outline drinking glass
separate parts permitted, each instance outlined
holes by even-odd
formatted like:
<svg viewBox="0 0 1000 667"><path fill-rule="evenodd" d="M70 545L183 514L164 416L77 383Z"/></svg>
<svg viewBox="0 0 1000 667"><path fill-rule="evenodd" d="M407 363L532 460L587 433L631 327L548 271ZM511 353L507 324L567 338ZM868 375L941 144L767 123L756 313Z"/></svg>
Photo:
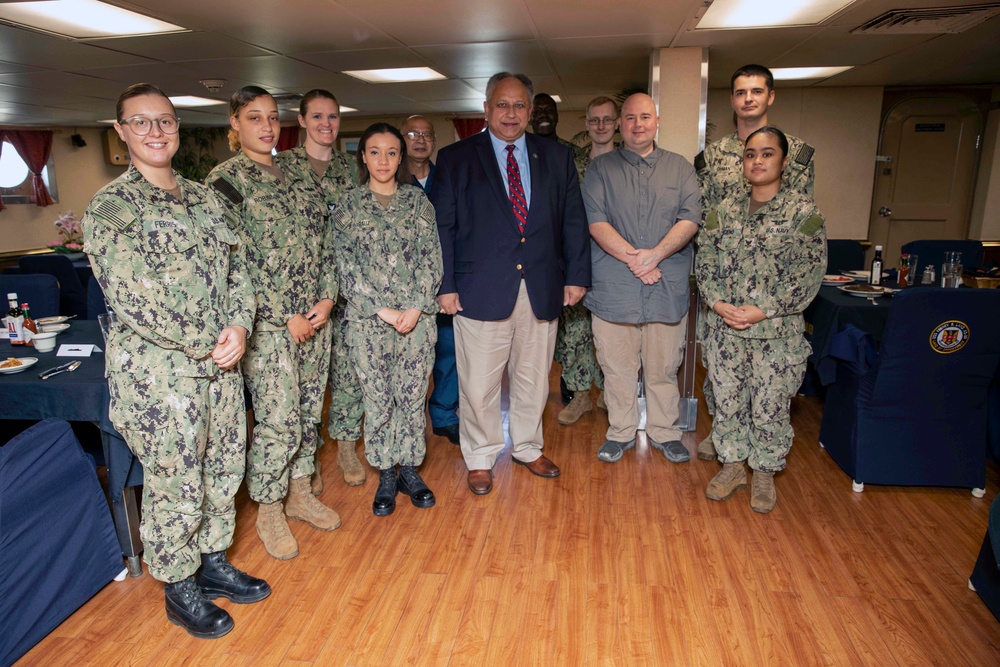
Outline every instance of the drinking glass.
<svg viewBox="0 0 1000 667"><path fill-rule="evenodd" d="M117 328L119 322L116 314L113 310L109 310L107 313L99 314L97 318L105 345L107 344L107 339L110 333Z"/></svg>

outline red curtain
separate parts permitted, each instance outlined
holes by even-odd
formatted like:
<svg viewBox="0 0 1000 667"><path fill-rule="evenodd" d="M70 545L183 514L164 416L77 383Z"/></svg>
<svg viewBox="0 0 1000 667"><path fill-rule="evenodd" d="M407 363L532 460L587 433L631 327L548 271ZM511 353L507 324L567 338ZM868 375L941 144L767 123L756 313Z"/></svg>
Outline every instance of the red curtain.
<svg viewBox="0 0 1000 667"><path fill-rule="evenodd" d="M7 130L4 138L12 144L26 164L32 175L32 182L36 206L44 207L55 203L46 187L41 174L49 159L52 147L53 135L52 130Z"/></svg>
<svg viewBox="0 0 1000 667"><path fill-rule="evenodd" d="M277 153L294 148L298 146L300 130L299 126L282 126L276 146Z"/></svg>
<svg viewBox="0 0 1000 667"><path fill-rule="evenodd" d="M480 132L486 127L486 122L484 118L456 118L452 121L460 139L464 139Z"/></svg>

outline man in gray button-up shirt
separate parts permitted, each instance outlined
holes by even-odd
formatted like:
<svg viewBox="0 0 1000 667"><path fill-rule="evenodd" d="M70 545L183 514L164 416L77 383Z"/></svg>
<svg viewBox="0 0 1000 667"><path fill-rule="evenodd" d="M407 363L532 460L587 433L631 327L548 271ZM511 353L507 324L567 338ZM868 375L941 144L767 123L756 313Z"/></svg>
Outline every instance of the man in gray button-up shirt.
<svg viewBox="0 0 1000 667"><path fill-rule="evenodd" d="M689 278L693 253L690 242L701 224L701 195L695 170L682 156L655 147L658 120L653 99L643 93L630 96L622 107L621 130L624 143L613 152L596 158L586 173L583 193L592 239L592 287L584 302L593 315L593 327L598 359L605 374L605 398L610 416L607 440L599 451L599 459L614 463L634 444L639 419L635 387L640 365L643 369L647 401L647 433L650 443L674 463L690 460L677 427L679 396L676 377L683 353L689 297Z"/></svg>

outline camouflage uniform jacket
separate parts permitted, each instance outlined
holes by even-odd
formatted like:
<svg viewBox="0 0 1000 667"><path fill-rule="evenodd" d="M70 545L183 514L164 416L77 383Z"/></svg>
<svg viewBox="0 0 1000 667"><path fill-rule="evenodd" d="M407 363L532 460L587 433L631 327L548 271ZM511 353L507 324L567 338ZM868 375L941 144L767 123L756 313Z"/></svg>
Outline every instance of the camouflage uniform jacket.
<svg viewBox="0 0 1000 667"><path fill-rule="evenodd" d="M146 180L138 170L131 166L125 173L96 193L83 218L85 245L98 280L110 304L124 325L112 333L107 344L107 372L127 373L135 376L168 375L187 377L214 377L220 370L210 356L220 333L224 327L239 325L251 332L255 305L254 296L249 287L244 246L226 223L225 208L213 190L177 175L182 201Z"/></svg>
<svg viewBox="0 0 1000 667"><path fill-rule="evenodd" d="M582 147L573 142L569 141L557 136L556 139L559 143L565 146L571 150L574 159L578 157L586 154L586 150Z"/></svg>
<svg viewBox="0 0 1000 667"><path fill-rule="evenodd" d="M589 167L591 160L589 152L580 152L574 156L574 164L576 168L581 186L582 186L587 168Z"/></svg>
<svg viewBox="0 0 1000 667"><path fill-rule="evenodd" d="M327 211L322 206L323 197L313 179L297 170L285 172L285 184L272 174L260 168L243 152L218 166L207 177L206 182L219 192L230 213L230 222L246 244L250 279L256 293L257 306L256 325L273 330L282 329L296 313L305 313L324 297L336 300L338 285L331 225Z"/></svg>
<svg viewBox="0 0 1000 667"><path fill-rule="evenodd" d="M749 215L750 191L726 200L709 215L699 235L699 251L696 257L695 272L700 291L709 308L720 300L737 306L754 305L760 308L768 318L742 331L731 329L714 313L709 314L709 325L728 334L746 338L780 338L801 334L804 329L802 313L818 292L826 266L826 235L824 219L812 200L798 193L782 190L753 215Z"/></svg>
<svg viewBox="0 0 1000 667"><path fill-rule="evenodd" d="M743 162L744 145L736 131L706 147L704 151L695 158L695 165L702 190L703 215L707 217L710 212L733 194L750 189L750 183L744 179ZM812 200L815 172L812 147L794 136L786 135L789 145L790 161L783 174L782 190L795 190Z"/></svg>
<svg viewBox="0 0 1000 667"><path fill-rule="evenodd" d="M348 154L333 150L331 161L322 177L317 176L311 165L304 146L277 153L276 160L286 177L294 176L294 180L305 180L309 178L322 190L327 208L332 211L341 197L350 189L358 185L357 165L354 159Z"/></svg>
<svg viewBox="0 0 1000 667"><path fill-rule="evenodd" d="M439 309L436 298L443 276L442 255L433 206L420 188L401 184L388 207L382 208L366 184L347 192L334 215L338 265L348 306L345 317L352 321L361 321L374 316L383 308L406 309L415 307L428 314L437 313Z"/></svg>

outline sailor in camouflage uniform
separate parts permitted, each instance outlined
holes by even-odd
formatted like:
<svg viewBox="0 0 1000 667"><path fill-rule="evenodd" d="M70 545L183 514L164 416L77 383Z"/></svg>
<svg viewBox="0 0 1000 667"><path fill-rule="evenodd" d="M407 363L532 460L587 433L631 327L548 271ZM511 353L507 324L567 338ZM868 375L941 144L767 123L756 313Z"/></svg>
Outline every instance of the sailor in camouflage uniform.
<svg viewBox="0 0 1000 667"><path fill-rule="evenodd" d="M170 162L179 145L177 119L173 106L160 90L148 84L135 84L124 91L118 100L116 130L127 144L133 162L127 172L96 193L83 219L86 248L100 286L120 323L107 334L106 366L111 398L109 416L145 469L140 531L150 575L165 583L167 617L198 638L217 638L233 628L231 616L208 600L221 596L242 603L259 601L270 593L269 585L234 568L225 558L236 524L234 499L243 477L246 430L243 384L238 364L253 324L254 296L248 285L245 249L226 223L224 207L212 191L173 172Z"/></svg>
<svg viewBox="0 0 1000 667"><path fill-rule="evenodd" d="M563 307L559 320L554 357L561 367L561 382L572 395L568 405L559 413L557 420L562 424L573 424L592 409L589 394L591 384L596 385L601 392L597 402L599 408L606 409L603 392L605 376L596 360L590 312L581 301L574 305ZM618 126L618 108L616 102L608 97L600 96L588 103L586 125L592 143L588 152L581 151L573 158L582 188L585 172L593 159L600 155L611 152L615 147L614 139Z"/></svg>
<svg viewBox="0 0 1000 667"><path fill-rule="evenodd" d="M768 68L758 65L746 65L735 72L731 79L731 105L736 115L737 131L709 145L694 159L703 195L703 216L707 215L729 197L749 190L749 184L743 176L743 159L744 141L752 132L768 124L767 112L775 97L772 74ZM782 178L784 189L799 192L811 200L813 196L814 173L813 147L790 135L786 135L791 158ZM713 341L708 337L712 330L706 324L710 313L702 302L697 323L697 337L702 343L702 362L707 367L706 356ZM698 446L698 458L710 461L716 458L712 432ZM703 389L709 415L715 415L715 402L711 378L706 374Z"/></svg>
<svg viewBox="0 0 1000 667"><path fill-rule="evenodd" d="M811 199L782 185L781 170L787 163L788 143L779 129L767 126L749 135L743 167L753 189L733 195L709 214L700 236L695 272L703 299L712 311L707 321L714 344L707 349L708 367L716 393L715 446L724 468L709 484L705 494L711 499L724 500L746 485L745 460L753 470L751 506L756 512L769 512L776 503L772 474L785 469L785 459L794 438L789 416L790 402L802 381L810 348L805 338L802 313L818 292L826 265L826 236L824 219Z"/></svg>
<svg viewBox="0 0 1000 667"><path fill-rule="evenodd" d="M345 192L357 184L357 167L353 158L347 154L333 149L340 126L340 107L335 97L328 91L317 89L305 94L300 104L299 123L306 131L305 145L278 154L277 162L285 173L294 176L293 180L312 181L323 198L321 205L332 213ZM327 415L329 436L338 443L337 462L347 484L354 487L365 482L365 471L356 454L356 445L361 436L361 421L364 413L362 391L350 358L346 340L348 326L344 314L346 303L341 294L331 312L332 347L329 374L330 402ZM312 478L312 492L318 496L324 490L318 453Z"/></svg>
<svg viewBox="0 0 1000 667"><path fill-rule="evenodd" d="M557 416L558 422L565 425L573 424L594 408L589 392L593 383L603 390L603 374L595 358L590 312L580 301L576 305L563 307L558 321L557 336L553 358L561 367L560 383L563 400L567 404ZM552 139L571 149L581 185L591 159L614 148L613 140L618 124L600 128L601 133L597 138L591 133L592 146L590 152L572 142L563 139L557 135L558 112L555 100L548 93L539 93L534 96L530 120L532 130L535 135ZM601 98L609 101L614 107L614 102L607 98ZM598 405L604 405L601 398Z"/></svg>
<svg viewBox="0 0 1000 667"><path fill-rule="evenodd" d="M405 145L400 131L384 122L370 126L359 140L358 159L362 186L350 191L334 213L338 266L347 303L348 342L364 394L366 421L365 453L369 463L381 473L373 505L374 515L383 517L394 512L397 489L408 495L415 507L431 507L436 500L416 471L426 451L424 402L433 361L436 338L437 293L443 274L441 251L433 207L421 189L406 184L409 178L405 168Z"/></svg>
<svg viewBox="0 0 1000 667"><path fill-rule="evenodd" d="M272 162L271 149L279 133L277 104L261 87L249 86L235 92L230 103L231 145L241 153L213 169L206 182L220 193L229 210L232 224L247 246L250 282L256 294L257 312L242 369L253 401L255 424L247 458L247 484L250 497L260 504L256 529L269 554L280 560L296 557L299 549L284 517L303 521L320 530L334 530L342 524L337 513L317 501L310 489L329 362L330 340L328 318L338 292L331 224L313 177L292 171L286 174Z"/></svg>

